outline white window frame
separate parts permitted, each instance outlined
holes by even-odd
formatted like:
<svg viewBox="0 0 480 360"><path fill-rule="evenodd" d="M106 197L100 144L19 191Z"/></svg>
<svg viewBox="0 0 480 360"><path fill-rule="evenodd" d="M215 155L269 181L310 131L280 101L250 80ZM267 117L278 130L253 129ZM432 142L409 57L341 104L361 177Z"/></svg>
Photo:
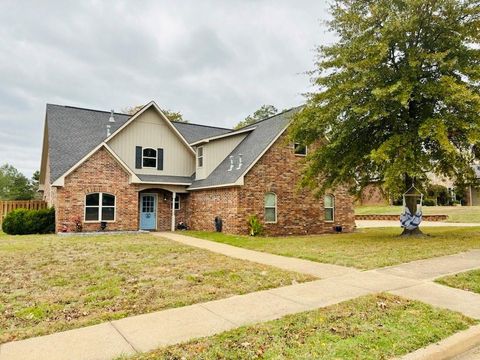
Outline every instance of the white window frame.
<svg viewBox="0 0 480 360"><path fill-rule="evenodd" d="M197 148L196 156L197 160L197 167L199 168L203 168L204 164L204 148L205 147L201 146ZM200 149L202 154L200 156ZM201 161L201 166L200 163L200 159Z"/></svg>
<svg viewBox="0 0 480 360"><path fill-rule="evenodd" d="M277 197L276 193L272 192L266 192L264 196L264 213L265 223L269 224L273 224L277 223L278 218L277 211ZM275 219L274 221L267 221L266 218L266 209L274 209ZM268 194L270 194L274 195L275 203L274 201L274 206L267 206L265 201Z"/></svg>
<svg viewBox="0 0 480 360"><path fill-rule="evenodd" d="M174 200L174 210L180 210L180 196L177 194Z"/></svg>
<svg viewBox="0 0 480 360"><path fill-rule="evenodd" d="M331 194L327 194L324 196L324 221L326 222L333 223L335 220L335 196ZM325 199L327 196L331 197L332 201L332 207L326 207L325 203ZM332 218L331 220L327 220L326 217L326 210L328 209L332 209Z"/></svg>
<svg viewBox="0 0 480 360"><path fill-rule="evenodd" d="M155 168L156 170L158 163L158 152L156 149L149 147L145 148L142 148L142 168ZM154 159L155 161L155 165L153 166L146 166L144 163L144 159ZM144 156L144 154L145 150L153 150L155 153L155 157L149 156Z"/></svg>
<svg viewBox="0 0 480 360"><path fill-rule="evenodd" d="M294 155L299 156L306 156L308 153L308 147L307 145L303 145L300 143L296 142L294 143L293 144L293 149ZM305 153L297 153L296 150L297 146L304 146L305 149Z"/></svg>
<svg viewBox="0 0 480 360"><path fill-rule="evenodd" d="M91 193L87 193L85 196L84 201L84 222L87 223L96 223L103 222L112 223L116 221L116 195L109 193L105 192L93 192ZM114 210L114 216L113 220L103 220L102 217L102 210L104 207L107 208L113 208ZM98 219L96 220L87 220L86 217L86 209L89 208L98 208ZM99 205L87 205L87 197L88 195L92 195L95 194L99 194ZM104 194L108 195L113 196L114 200L114 205L112 206L104 206L102 205L103 201L103 196Z"/></svg>

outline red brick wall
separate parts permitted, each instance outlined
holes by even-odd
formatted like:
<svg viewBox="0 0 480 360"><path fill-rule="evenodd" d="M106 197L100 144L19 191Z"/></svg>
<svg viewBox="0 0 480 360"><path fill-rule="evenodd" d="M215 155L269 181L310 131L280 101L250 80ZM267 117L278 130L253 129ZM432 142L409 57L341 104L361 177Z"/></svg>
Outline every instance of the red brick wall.
<svg viewBox="0 0 480 360"><path fill-rule="evenodd" d="M333 232L333 225L342 225L345 231L352 231L355 224L353 205L353 198L343 189L338 189L332 193L335 197L335 222L326 222L323 204L323 198L317 199L308 189L299 189L297 185L300 179L303 157L295 155L291 144L286 141L286 135L282 135L277 141L262 157L249 172L245 177L245 184L241 189L239 211L245 219L249 214L256 214L264 223L264 197L266 192L274 192L277 196L277 224L264 224L265 232L269 235L314 234ZM246 233L246 227L242 228L242 232Z"/></svg>
<svg viewBox="0 0 480 360"><path fill-rule="evenodd" d="M111 155L108 151L102 148L88 159L78 168L66 177L64 186L57 189L57 200L55 205L56 211L56 225L57 231L62 231L63 223L67 226L70 232L74 230L74 217L79 216L82 221L84 220L84 211L85 195L94 192L105 192L110 193L116 196L116 217L115 222L108 223L107 228L110 230L138 230L138 193L134 185L129 184L129 175ZM95 231L99 229L100 222L88 223L83 222L83 231Z"/></svg>
<svg viewBox="0 0 480 360"><path fill-rule="evenodd" d="M215 216L220 215L224 222L224 232L233 233L248 234L247 217L251 214L256 214L264 225L266 234L271 235L314 234L332 232L334 225L342 225L345 231L352 231L355 224L353 205L353 199L344 189L338 189L333 193L335 197L335 222L324 222L323 198L316 199L311 192L305 189L299 191L297 185L300 179L301 164L303 157L294 155L292 146L286 142L284 135L266 152L245 177L245 185L240 187L212 189L193 191L190 196L192 208L190 223L192 229L214 231L213 220ZM265 224L264 219L264 197L266 192L273 192L277 194L277 224Z"/></svg>
<svg viewBox="0 0 480 360"><path fill-rule="evenodd" d="M215 216L220 216L223 221L223 231L229 233L237 233L241 232L241 226L240 215L238 211L239 195L239 187L231 187L229 188L222 188L201 190L191 192L189 198L190 208L189 225L191 229L198 230L215 231L214 220Z"/></svg>
<svg viewBox="0 0 480 360"><path fill-rule="evenodd" d="M345 231L351 231L354 226L353 198L341 189L335 191L335 219L333 223L324 221L323 199L317 199L307 190L298 190L297 185L299 180L303 157L295 156L291 146L285 142L285 136L282 136L264 155L245 177L245 185L240 187L220 188L194 191L189 194L181 194L181 207L176 213L176 224L182 220L192 229L214 231L214 217L221 216L224 224L223 231L229 233L248 234L247 216L255 213L264 223L264 197L266 192L275 192L277 196L277 224L265 224L266 234L273 235L308 234L331 232L334 225L342 225ZM64 223L70 231L74 230L74 217L79 216L83 222L85 195L92 192L106 192L116 195L116 221L108 224L108 230L137 230L139 226L138 201L139 195L136 185L129 184L129 175L111 155L106 149L100 149L65 179L65 186L58 188L56 196L57 231L61 231ZM157 230L163 231L171 229L171 207L172 193L164 190L146 190L143 192L154 192L158 193L157 222ZM99 227L99 222L84 224L84 231L96 231Z"/></svg>

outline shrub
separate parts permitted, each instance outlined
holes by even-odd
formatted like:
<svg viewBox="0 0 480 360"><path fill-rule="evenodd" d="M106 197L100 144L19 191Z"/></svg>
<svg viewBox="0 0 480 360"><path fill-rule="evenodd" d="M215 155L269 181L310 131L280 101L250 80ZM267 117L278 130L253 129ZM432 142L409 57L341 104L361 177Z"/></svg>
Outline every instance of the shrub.
<svg viewBox="0 0 480 360"><path fill-rule="evenodd" d="M435 200L430 198L425 198L423 201L423 205L426 206L435 206L436 204Z"/></svg>
<svg viewBox="0 0 480 360"><path fill-rule="evenodd" d="M53 207L48 209L35 210L19 209L15 210L7 214L2 223L2 230L6 233L11 235L34 234L40 234L53 233L55 230L55 211Z"/></svg>
<svg viewBox="0 0 480 360"><path fill-rule="evenodd" d="M250 236L254 236L261 235L263 232L263 226L260 221L256 215L250 215L247 220L249 227L249 232Z"/></svg>

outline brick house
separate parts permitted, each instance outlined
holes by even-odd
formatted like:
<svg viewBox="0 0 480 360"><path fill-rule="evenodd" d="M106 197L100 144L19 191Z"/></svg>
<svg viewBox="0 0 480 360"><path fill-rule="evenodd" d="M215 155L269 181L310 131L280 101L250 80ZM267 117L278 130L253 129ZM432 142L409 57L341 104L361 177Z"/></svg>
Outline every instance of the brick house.
<svg viewBox="0 0 480 360"><path fill-rule="evenodd" d="M338 189L322 198L316 198L307 189L299 189L297 185L307 148L288 142L286 132L292 116L299 108L292 109L238 130L169 121L155 103L151 102L133 115L48 104L46 111L40 181L40 185L45 201L56 208L56 231L74 231L76 221L81 223L84 231L97 231L103 221L108 230L174 230L181 221L191 229L213 231L215 216L223 220L223 231L229 233L248 234L247 217L252 214L258 215L268 235L309 234L331 232L335 226L342 226L344 231L351 231L354 227L353 200L344 189Z"/></svg>

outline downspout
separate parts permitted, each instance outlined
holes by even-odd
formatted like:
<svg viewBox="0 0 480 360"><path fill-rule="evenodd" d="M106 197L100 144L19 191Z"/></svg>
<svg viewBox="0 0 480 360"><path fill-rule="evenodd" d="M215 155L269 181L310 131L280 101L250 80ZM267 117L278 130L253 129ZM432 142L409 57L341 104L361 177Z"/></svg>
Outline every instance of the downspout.
<svg viewBox="0 0 480 360"><path fill-rule="evenodd" d="M172 193L172 207L171 226L171 231L174 232L175 230L175 222L176 224L175 215L175 203L176 193L174 190Z"/></svg>

